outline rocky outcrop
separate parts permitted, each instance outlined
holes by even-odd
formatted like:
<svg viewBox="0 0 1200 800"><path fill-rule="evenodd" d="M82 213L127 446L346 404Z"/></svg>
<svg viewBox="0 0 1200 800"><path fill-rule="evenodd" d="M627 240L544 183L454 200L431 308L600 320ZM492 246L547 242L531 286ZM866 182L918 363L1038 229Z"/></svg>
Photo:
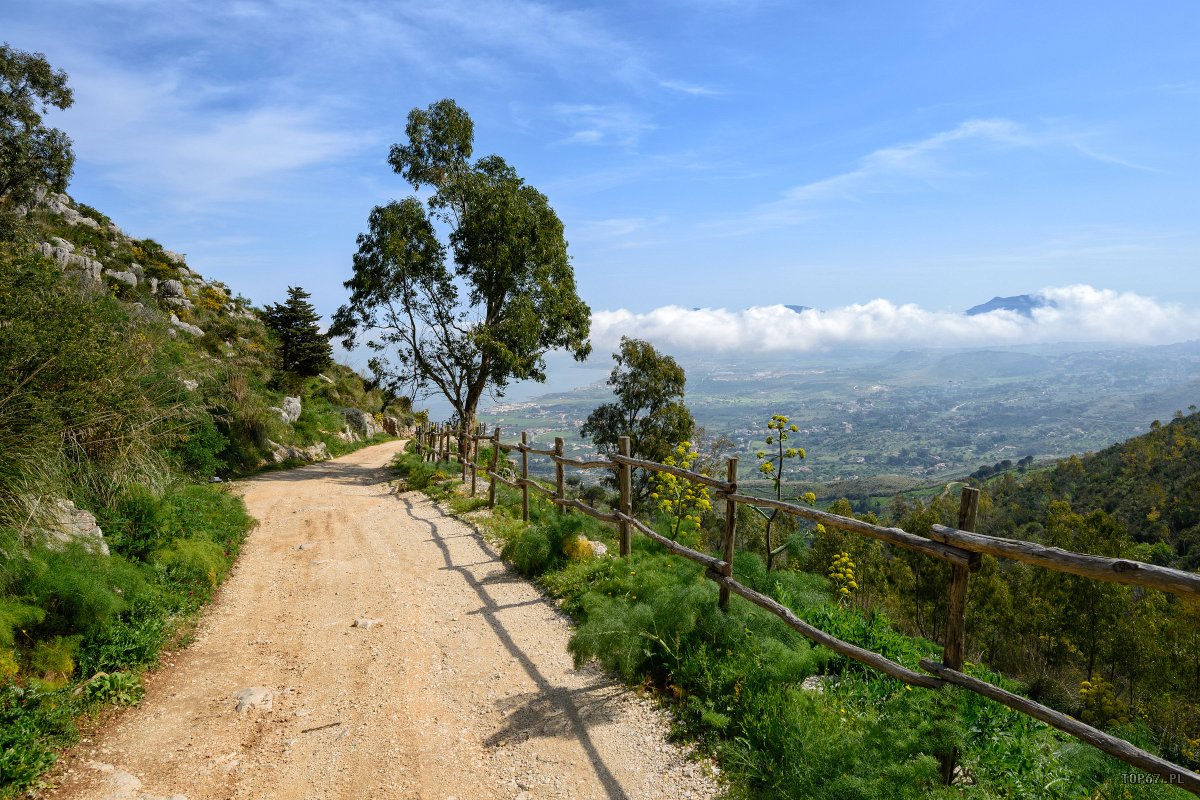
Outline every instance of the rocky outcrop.
<svg viewBox="0 0 1200 800"><path fill-rule="evenodd" d="M203 336L205 332L197 326L181 321L173 312L170 316L170 323L173 327L186 332L194 336L199 337Z"/></svg>
<svg viewBox="0 0 1200 800"><path fill-rule="evenodd" d="M138 277L136 273L132 271L126 271L122 272L109 269L104 269L103 274L115 280L128 285L131 287L136 287L138 283Z"/></svg>
<svg viewBox="0 0 1200 800"><path fill-rule="evenodd" d="M344 408L341 411L347 424L347 431L363 438L368 438L383 432L383 429L371 414L360 409Z"/></svg>
<svg viewBox="0 0 1200 800"><path fill-rule="evenodd" d="M314 445L305 448L283 445L268 439L268 445L271 450L271 458L274 463L281 463L289 459L299 461L311 462L327 460L331 457L324 442L319 442Z"/></svg>
<svg viewBox="0 0 1200 800"><path fill-rule="evenodd" d="M289 396L284 398L283 402L281 407L271 407L271 410L279 413L283 421L290 424L296 421L302 412L301 397L293 397Z"/></svg>
<svg viewBox="0 0 1200 800"><path fill-rule="evenodd" d="M93 514L87 511L76 507L73 502L63 499L54 499L50 507L50 516L47 527L42 530L46 546L54 550L63 551L73 544L78 544L90 552L102 555L109 556L109 548Z"/></svg>
<svg viewBox="0 0 1200 800"><path fill-rule="evenodd" d="M388 415L382 418L382 427L385 432L391 436L404 437L410 437L414 435L416 429L411 425L405 425L396 417Z"/></svg>

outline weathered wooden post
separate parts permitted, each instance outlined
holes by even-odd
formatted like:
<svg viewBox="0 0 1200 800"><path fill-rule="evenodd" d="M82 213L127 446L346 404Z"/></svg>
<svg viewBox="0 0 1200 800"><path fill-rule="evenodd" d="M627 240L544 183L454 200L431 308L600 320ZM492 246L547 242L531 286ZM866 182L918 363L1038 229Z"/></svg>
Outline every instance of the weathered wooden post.
<svg viewBox="0 0 1200 800"><path fill-rule="evenodd" d="M727 495L725 513L725 527L723 545L723 560L726 564L722 569L722 574L727 578L732 577L732 564L735 552L737 511L736 504L731 497ZM735 455L727 460L727 481L729 485L729 495L736 493L738 459ZM719 607L722 611L728 611L730 598L730 589L723 584L720 588Z"/></svg>
<svg viewBox="0 0 1200 800"><path fill-rule="evenodd" d="M962 672L965 656L966 614L970 569L966 566L951 563L951 570L944 649L942 662L947 668ZM957 528L966 531L975 531L980 490L972 487L964 487L961 494ZM945 785L952 785L958 753L956 747L941 756L942 777Z"/></svg>
<svg viewBox="0 0 1200 800"><path fill-rule="evenodd" d="M632 516L632 466L626 463L618 463L618 477L620 496L619 504L620 512L625 515ZM629 556L631 551L631 527L628 522L621 520L619 524L619 533L620 537L619 550L620 556L625 557ZM629 436L622 436L618 438L619 454L627 458L631 457L631 441Z"/></svg>
<svg viewBox="0 0 1200 800"><path fill-rule="evenodd" d="M494 430L492 438L492 450L490 459L489 478L489 494L488 507L494 510L496 498L496 480L495 475L498 469L498 462L500 450L500 434L501 429L497 426Z"/></svg>
<svg viewBox="0 0 1200 800"><path fill-rule="evenodd" d="M521 479L522 501L522 520L527 523L530 519L529 510L528 462L528 433L523 431L521 435L520 451L521 455Z"/></svg>
<svg viewBox="0 0 1200 800"><path fill-rule="evenodd" d="M477 472L478 437L483 436L484 427L484 423L477 423L471 438L470 449L471 483L470 493L473 498L476 494Z"/></svg>
<svg viewBox="0 0 1200 800"><path fill-rule="evenodd" d="M444 462L449 461L450 455L450 428L449 423L443 423L440 442L441 448L441 454L440 461Z"/></svg>
<svg viewBox="0 0 1200 800"><path fill-rule="evenodd" d="M564 441L562 437L555 437L554 444L554 449L556 457L555 463L556 481L556 499L560 501L565 499L564 465L556 459L562 458L564 454ZM563 505L556 503L556 510L561 513L566 513L568 509Z"/></svg>
<svg viewBox="0 0 1200 800"><path fill-rule="evenodd" d="M467 455L468 451L467 444L468 429L465 425L460 424L457 432L458 448L458 458L460 465L460 481L465 484L467 473Z"/></svg>

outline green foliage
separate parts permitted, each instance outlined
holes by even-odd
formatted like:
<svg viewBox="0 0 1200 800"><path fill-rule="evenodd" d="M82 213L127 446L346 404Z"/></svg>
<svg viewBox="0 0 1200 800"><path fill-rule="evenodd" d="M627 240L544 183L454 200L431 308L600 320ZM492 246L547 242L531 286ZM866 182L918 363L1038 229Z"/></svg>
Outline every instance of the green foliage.
<svg viewBox="0 0 1200 800"><path fill-rule="evenodd" d="M320 317L308 299L311 295L300 287L288 287L288 299L282 304L272 304L265 307L261 316L264 323L275 333L279 341L279 357L281 369L302 376L315 376L332 364L332 349L328 336L320 332Z"/></svg>
<svg viewBox="0 0 1200 800"><path fill-rule="evenodd" d="M135 705L144 695L144 687L140 678L137 674L126 672L97 674L84 685L84 696L90 702L100 704L108 703L115 705Z"/></svg>
<svg viewBox="0 0 1200 800"><path fill-rule="evenodd" d="M40 185L61 193L65 188L73 170L74 158L70 140L63 131L43 126L42 116L50 106L64 110L74 102L65 71L53 69L42 54L17 50L5 43L0 46L0 201L16 204L29 204Z"/></svg>
<svg viewBox="0 0 1200 800"><path fill-rule="evenodd" d="M651 478L651 500L670 525L670 538L677 541L681 534L693 534L700 530L703 516L712 512L711 494L708 487L676 476L666 472L656 472ZM665 457L663 464L692 471L699 455L690 442L681 442L671 455Z"/></svg>
<svg viewBox="0 0 1200 800"><path fill-rule="evenodd" d="M497 155L471 162L473 127L468 115L451 100L442 100L425 110L412 109L406 129L408 144L392 146L388 161L415 189L432 188L427 209L415 195L372 210L367 233L359 235L349 303L336 312L332 329L351 348L359 334L370 334L369 346L378 351L394 350L395 362L382 355L371 362L376 375L391 388L431 389L444 395L467 426L473 423L478 402L486 389L503 390L511 380L544 380L544 353L561 348L581 360L587 357L590 310L577 295L562 225L545 196L529 185ZM447 263L446 247L438 240L435 221L447 225L454 268Z"/></svg>
<svg viewBox="0 0 1200 800"><path fill-rule="evenodd" d="M622 337L619 352L612 354L615 364L607 382L616 396L616 402L601 405L590 413L580 430L581 436L589 437L600 452L607 455L617 452L619 437L629 436L633 457L661 462L671 454L677 443L688 440L694 427L694 419L684 403L685 373L674 358L659 353L649 342ZM644 498L649 492L648 478L640 473L635 480L635 498Z"/></svg>

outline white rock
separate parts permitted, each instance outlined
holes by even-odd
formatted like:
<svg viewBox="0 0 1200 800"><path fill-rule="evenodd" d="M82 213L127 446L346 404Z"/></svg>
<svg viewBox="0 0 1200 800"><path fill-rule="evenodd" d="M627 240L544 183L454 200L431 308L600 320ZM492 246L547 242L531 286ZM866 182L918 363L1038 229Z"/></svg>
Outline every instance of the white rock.
<svg viewBox="0 0 1200 800"><path fill-rule="evenodd" d="M269 711L273 709L274 692L270 688L258 686L246 688L234 693L233 698L238 701L234 711L244 713L253 710Z"/></svg>
<svg viewBox="0 0 1200 800"><path fill-rule="evenodd" d="M77 508L72 501L56 498L51 502L49 527L43 530L46 546L53 550L64 551L71 543L80 543L87 551L107 556L111 553L94 516L86 510Z"/></svg>

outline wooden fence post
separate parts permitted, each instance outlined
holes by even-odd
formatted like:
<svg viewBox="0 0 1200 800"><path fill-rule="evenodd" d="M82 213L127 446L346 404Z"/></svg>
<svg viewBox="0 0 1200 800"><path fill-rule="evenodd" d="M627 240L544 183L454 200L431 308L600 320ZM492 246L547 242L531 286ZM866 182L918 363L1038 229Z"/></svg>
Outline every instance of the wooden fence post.
<svg viewBox="0 0 1200 800"><path fill-rule="evenodd" d="M725 565L721 573L728 578L732 578L732 563L735 550L737 509L736 504L730 497L726 497L725 524L723 547L723 559ZM727 481L730 485L730 495L736 493L738 459L735 455L727 460ZM730 589L723 584L720 588L719 607L722 611L728 611L730 598Z"/></svg>
<svg viewBox="0 0 1200 800"><path fill-rule="evenodd" d="M556 499L561 500L565 499L564 465L555 460L556 484ZM555 437L554 444L554 450L556 455L560 458L564 455L564 441L562 437ZM567 513L568 509L564 505L556 504L556 510L560 513Z"/></svg>
<svg viewBox="0 0 1200 800"><path fill-rule="evenodd" d="M494 510L496 499L496 478L494 477L498 469L498 462L500 450L500 440L501 430L498 425L494 430L492 438L492 449L490 461L489 489L489 494L488 507Z"/></svg>
<svg viewBox="0 0 1200 800"><path fill-rule="evenodd" d="M619 505L622 514L632 516L632 466L621 462L618 466L618 476L620 496ZM631 528L628 522L621 520L619 524L620 539L619 548L619 554L623 557L629 556L631 551ZM618 446L619 454L626 457L631 457L631 441L629 436L621 436L618 440Z"/></svg>
<svg viewBox="0 0 1200 800"><path fill-rule="evenodd" d="M468 450L467 445L468 429L464 424L460 424L457 432L458 446L458 457L460 464L460 481L465 484L467 476L467 458Z"/></svg>
<svg viewBox="0 0 1200 800"><path fill-rule="evenodd" d="M523 431L521 435L521 443L520 447L521 459L521 478L522 500L522 520L527 523L530 517L529 512L528 460L528 433Z"/></svg>
<svg viewBox="0 0 1200 800"><path fill-rule="evenodd" d="M484 423L477 423L471 437L470 444L470 454L471 484L470 493L473 498L476 494L477 471L478 449L478 441L477 437L482 435L484 428Z"/></svg>
<svg viewBox="0 0 1200 800"><path fill-rule="evenodd" d="M951 573L948 602L946 631L942 663L947 667L956 671L962 671L965 655L966 614L970 568L957 564L951 564ZM970 487L964 487L961 494L957 528L966 531L975 531L980 490ZM940 756L943 781L948 786L952 784L958 755L956 747Z"/></svg>

